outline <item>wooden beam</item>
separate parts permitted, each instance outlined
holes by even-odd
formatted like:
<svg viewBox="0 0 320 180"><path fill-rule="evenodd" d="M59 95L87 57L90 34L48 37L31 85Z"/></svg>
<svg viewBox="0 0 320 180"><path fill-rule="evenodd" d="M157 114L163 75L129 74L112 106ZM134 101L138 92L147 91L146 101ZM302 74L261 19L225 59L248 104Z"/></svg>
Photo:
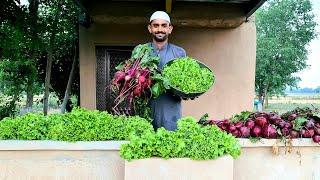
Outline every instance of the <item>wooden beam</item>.
<svg viewBox="0 0 320 180"><path fill-rule="evenodd" d="M247 19L261 6L267 1L265 0L255 0L257 1L252 1L247 8L246 13L246 19Z"/></svg>
<svg viewBox="0 0 320 180"><path fill-rule="evenodd" d="M166 12L170 14L172 10L172 0L166 0Z"/></svg>
<svg viewBox="0 0 320 180"><path fill-rule="evenodd" d="M228 18L219 18L215 19L209 18L197 18L193 19L185 18L174 18L173 16L172 20L174 26L183 27L193 27L198 28L196 27L209 28L234 28L240 26L245 20L245 16L240 16L242 17ZM147 17L143 17L123 16L123 17L107 15L95 15L97 16L93 16L93 22L100 24L118 24L122 25L135 24L145 25L148 20L148 18Z"/></svg>

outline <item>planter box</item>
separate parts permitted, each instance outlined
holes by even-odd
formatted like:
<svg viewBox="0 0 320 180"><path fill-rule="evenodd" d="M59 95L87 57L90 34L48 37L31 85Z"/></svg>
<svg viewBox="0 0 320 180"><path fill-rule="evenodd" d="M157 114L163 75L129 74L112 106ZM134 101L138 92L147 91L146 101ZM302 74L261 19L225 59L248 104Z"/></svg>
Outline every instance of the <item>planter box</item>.
<svg viewBox="0 0 320 180"><path fill-rule="evenodd" d="M198 180L214 180L212 179L221 180L229 180L233 179L233 158L230 156L225 156L219 158L215 160L209 160L201 161L191 160L188 158L174 158L166 160L161 158L154 158L135 160L128 162L127 160L125 163L125 180L175 180L179 179Z"/></svg>
<svg viewBox="0 0 320 180"><path fill-rule="evenodd" d="M9 141L0 141L0 179L78 179L97 179L124 180L124 160L119 155L119 146L126 142L122 141L84 142L78 142L74 143L53 141Z"/></svg>
<svg viewBox="0 0 320 180"><path fill-rule="evenodd" d="M239 139L241 146L241 156L234 161L234 179L237 180L298 180L320 180L320 146L312 141L312 139L294 139L292 142L292 149L291 153L287 153L288 148L282 143L277 143L277 140L271 140L263 139L259 142L255 143L251 143L248 139ZM275 146L275 150L279 149L279 154L277 155L272 152L272 147Z"/></svg>
<svg viewBox="0 0 320 180"><path fill-rule="evenodd" d="M261 142L252 143L247 139L239 139L242 147L241 152L241 156L234 160L229 156L219 158L215 160L201 161L194 161L186 158L165 160L160 158L155 158L136 160L129 162L125 162L119 155L119 148L125 141L78 142L74 143L53 141L0 141L0 179L98 179L108 179L112 180L135 179L189 179L248 180L320 180L320 145L313 143L311 139L296 139L292 141L292 153L285 153L286 148L283 143L278 143L279 154L275 155L272 151L272 147L276 144L277 140L270 140L262 139Z"/></svg>

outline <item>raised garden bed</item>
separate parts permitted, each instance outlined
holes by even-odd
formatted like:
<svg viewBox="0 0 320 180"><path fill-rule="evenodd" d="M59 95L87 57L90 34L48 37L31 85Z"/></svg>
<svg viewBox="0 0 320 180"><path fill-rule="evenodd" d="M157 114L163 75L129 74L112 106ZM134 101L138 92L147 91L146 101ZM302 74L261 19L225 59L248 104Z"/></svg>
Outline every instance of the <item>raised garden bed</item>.
<svg viewBox="0 0 320 180"><path fill-rule="evenodd" d="M238 158L234 160L234 180L257 180L255 179L264 180L278 179L285 180L316 180L320 179L320 145L312 141L309 137L308 139L294 139L286 144L275 139L262 139L254 144L249 139L239 139L241 147L241 154Z"/></svg>
<svg viewBox="0 0 320 180"><path fill-rule="evenodd" d="M34 141L12 140L2 140L0 143L0 179L101 179L124 180L124 168L125 162L119 155L119 149L121 144L125 143L125 141L103 141L81 142L69 143L71 142L45 141Z"/></svg>

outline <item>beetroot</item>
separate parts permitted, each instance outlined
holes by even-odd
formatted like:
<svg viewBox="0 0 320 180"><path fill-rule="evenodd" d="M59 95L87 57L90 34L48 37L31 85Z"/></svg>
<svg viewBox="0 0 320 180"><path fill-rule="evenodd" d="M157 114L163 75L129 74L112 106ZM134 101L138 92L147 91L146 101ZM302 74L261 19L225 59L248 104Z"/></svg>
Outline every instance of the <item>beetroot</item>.
<svg viewBox="0 0 320 180"><path fill-rule="evenodd" d="M136 86L133 92L133 94L136 98L137 97L141 96L142 92L142 90L141 86L137 86L137 88Z"/></svg>
<svg viewBox="0 0 320 180"><path fill-rule="evenodd" d="M126 75L125 77L125 81L127 81L131 80L132 77L130 75Z"/></svg>
<svg viewBox="0 0 320 180"><path fill-rule="evenodd" d="M143 87L146 88L150 88L152 84L152 82L151 78L147 77L149 78L143 83Z"/></svg>
<svg viewBox="0 0 320 180"><path fill-rule="evenodd" d="M265 112L260 112L259 116L257 117L264 117L265 119L269 119L269 114Z"/></svg>
<svg viewBox="0 0 320 180"><path fill-rule="evenodd" d="M320 135L320 128L316 127L314 129L315 134Z"/></svg>
<svg viewBox="0 0 320 180"><path fill-rule="evenodd" d="M298 138L299 137L299 133L297 131L293 130L291 130L290 133L290 138L294 139L292 138Z"/></svg>
<svg viewBox="0 0 320 180"><path fill-rule="evenodd" d="M223 130L227 130L231 123L230 120L226 119L224 120L223 120L220 128Z"/></svg>
<svg viewBox="0 0 320 180"><path fill-rule="evenodd" d="M283 136L288 136L290 133L289 129L285 128L284 128L280 130L282 131L281 132Z"/></svg>
<svg viewBox="0 0 320 180"><path fill-rule="evenodd" d="M314 130L312 129L302 129L300 132L300 135L301 133L302 137L307 138L311 138L314 134Z"/></svg>
<svg viewBox="0 0 320 180"><path fill-rule="evenodd" d="M252 130L251 128L251 135L254 137L259 137L261 134L261 130L262 130L260 126L254 126Z"/></svg>
<svg viewBox="0 0 320 180"><path fill-rule="evenodd" d="M231 120L226 119L222 121L223 125L228 126L229 126L231 122L229 121Z"/></svg>
<svg viewBox="0 0 320 180"><path fill-rule="evenodd" d="M220 126L219 125L220 129L225 130L229 129L228 128L228 126L223 124Z"/></svg>
<svg viewBox="0 0 320 180"><path fill-rule="evenodd" d="M237 122L236 124L235 122L235 127L238 129L242 127L243 126L243 122Z"/></svg>
<svg viewBox="0 0 320 180"><path fill-rule="evenodd" d="M292 123L288 122L287 121L284 125L284 128L291 129L293 127Z"/></svg>
<svg viewBox="0 0 320 180"><path fill-rule="evenodd" d="M280 128L284 128L286 124L287 123L283 120L280 120L278 124L277 124Z"/></svg>
<svg viewBox="0 0 320 180"><path fill-rule="evenodd" d="M271 114L273 115L269 116L269 122L273 124L278 124L278 123L281 119L281 117L280 116L276 114Z"/></svg>
<svg viewBox="0 0 320 180"><path fill-rule="evenodd" d="M145 76L139 76L138 80L139 82L139 84L143 84L146 80Z"/></svg>
<svg viewBox="0 0 320 180"><path fill-rule="evenodd" d="M298 116L296 115L298 114L292 114L288 116L288 120L291 121L295 120Z"/></svg>
<svg viewBox="0 0 320 180"><path fill-rule="evenodd" d="M126 74L124 73L126 72L121 71L117 71L114 76L114 81L117 83L125 79Z"/></svg>
<svg viewBox="0 0 320 180"><path fill-rule="evenodd" d="M253 120L251 119L250 119L246 121L245 126L249 128L250 129L252 129L253 128L255 124Z"/></svg>
<svg viewBox="0 0 320 180"><path fill-rule="evenodd" d="M260 127L264 127L267 123L267 119L264 117L257 117L255 120L255 124L259 125Z"/></svg>
<svg viewBox="0 0 320 180"><path fill-rule="evenodd" d="M271 139L276 138L278 134L277 133L276 129L271 125L270 124L265 126L262 128L262 135L264 138L268 138Z"/></svg>
<svg viewBox="0 0 320 180"><path fill-rule="evenodd" d="M236 130L236 129L235 125L232 124L228 127L228 131L231 132L235 130Z"/></svg>
<svg viewBox="0 0 320 180"><path fill-rule="evenodd" d="M249 137L250 133L250 129L246 127L240 127L239 131L240 130L241 137L245 138Z"/></svg>
<svg viewBox="0 0 320 180"><path fill-rule="evenodd" d="M307 121L305 125L306 128L309 129L313 128L315 124L314 119L311 119Z"/></svg>
<svg viewBox="0 0 320 180"><path fill-rule="evenodd" d="M240 131L236 130L235 130L231 132L232 135L236 137L240 137Z"/></svg>
<svg viewBox="0 0 320 180"><path fill-rule="evenodd" d="M320 135L314 135L312 138L315 143L320 143Z"/></svg>

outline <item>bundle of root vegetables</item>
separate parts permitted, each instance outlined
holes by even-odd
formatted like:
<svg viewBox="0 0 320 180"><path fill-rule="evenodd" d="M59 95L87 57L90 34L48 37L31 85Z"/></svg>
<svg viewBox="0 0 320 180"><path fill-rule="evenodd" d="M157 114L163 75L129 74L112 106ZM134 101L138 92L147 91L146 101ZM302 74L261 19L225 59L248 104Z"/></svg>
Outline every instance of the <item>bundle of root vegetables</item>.
<svg viewBox="0 0 320 180"><path fill-rule="evenodd" d="M226 131L236 137L241 138L266 138L270 139L283 138L287 138L291 139L298 138L312 138L314 142L319 143L320 141L320 113L319 109L311 108L305 107L307 108L297 108L281 115L273 112L268 113L266 112L251 112L245 111L238 114L229 119L219 120L206 120L202 122L202 124L209 125L216 125L222 130Z"/></svg>
<svg viewBox="0 0 320 180"><path fill-rule="evenodd" d="M139 115L143 117L151 116L148 111L147 104L152 96L151 91L151 87L153 83L152 76L154 74L156 74L156 70L159 59L158 57L152 55L152 51L151 47L147 44L138 45L133 51L131 58L125 61L124 63L116 67L117 71L114 76L111 83L112 91L115 97L114 102L112 109L114 113L118 115L122 114L131 115Z"/></svg>

